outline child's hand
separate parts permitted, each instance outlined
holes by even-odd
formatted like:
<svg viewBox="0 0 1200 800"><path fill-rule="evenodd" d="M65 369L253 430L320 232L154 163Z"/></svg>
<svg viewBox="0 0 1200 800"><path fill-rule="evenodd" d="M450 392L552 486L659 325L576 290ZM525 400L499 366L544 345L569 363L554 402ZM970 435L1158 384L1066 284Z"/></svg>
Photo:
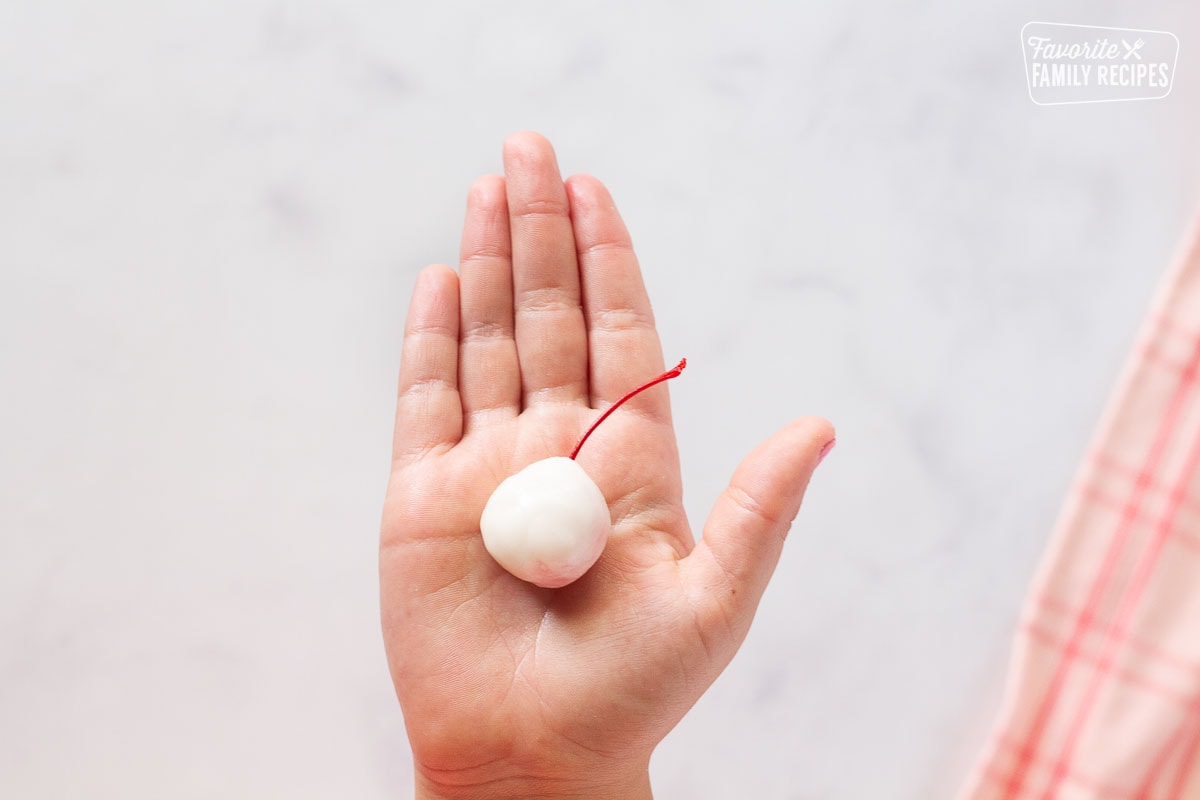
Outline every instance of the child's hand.
<svg viewBox="0 0 1200 800"><path fill-rule="evenodd" d="M794 421L746 458L712 511L699 544L695 543L682 506L680 473L666 386L652 388L612 416L591 438L578 459L608 500L614 527L605 551L591 571L565 589L542 589L514 578L495 563L483 547L478 525L484 504L500 481L537 459L566 454L600 410L665 368L652 313L626 230L605 188L594 177L574 176L563 185L549 142L533 133L510 136L504 147L505 177L482 177L470 191L458 272L432 265L417 279L405 328L392 470L383 517L380 560L383 628L390 666L413 751L418 797L650 797L647 769L650 753L725 667L743 640L822 449L834 439L830 423L813 417Z"/></svg>

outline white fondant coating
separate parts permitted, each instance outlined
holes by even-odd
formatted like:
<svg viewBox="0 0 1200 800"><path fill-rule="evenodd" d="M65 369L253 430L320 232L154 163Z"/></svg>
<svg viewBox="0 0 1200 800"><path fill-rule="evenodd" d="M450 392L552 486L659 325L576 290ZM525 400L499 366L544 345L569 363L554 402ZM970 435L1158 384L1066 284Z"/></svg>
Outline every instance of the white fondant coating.
<svg viewBox="0 0 1200 800"><path fill-rule="evenodd" d="M565 457L552 457L535 462L503 481L492 494L484 508L480 523L485 547L498 563L516 577L546 588L556 588L567 585L582 576L598 559L605 545L611 524L607 503L596 485L576 461Z"/></svg>

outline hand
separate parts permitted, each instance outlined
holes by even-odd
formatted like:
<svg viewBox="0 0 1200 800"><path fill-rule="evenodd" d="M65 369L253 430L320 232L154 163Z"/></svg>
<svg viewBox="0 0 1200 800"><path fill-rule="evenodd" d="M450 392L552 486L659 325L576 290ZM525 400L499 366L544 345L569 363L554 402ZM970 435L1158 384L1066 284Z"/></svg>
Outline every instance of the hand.
<svg viewBox="0 0 1200 800"><path fill-rule="evenodd" d="M520 133L504 142L504 175L480 178L469 193L458 275L447 266L429 266L418 277L405 327L393 461L382 523L380 566L383 632L391 671L413 751L418 797L649 797L648 762L653 749L725 667L743 640L814 468L835 434L826 420L797 419L759 446L738 468L695 544L683 507L679 465L665 384L647 391L616 412L587 443L578 460L604 493L614 523L606 551L579 581L558 590L542 589L514 578L495 563L483 547L478 524L484 504L499 482L537 459L566 454L603 408L665 368L652 312L626 229L604 185L585 175L562 181L550 143L534 133Z"/></svg>

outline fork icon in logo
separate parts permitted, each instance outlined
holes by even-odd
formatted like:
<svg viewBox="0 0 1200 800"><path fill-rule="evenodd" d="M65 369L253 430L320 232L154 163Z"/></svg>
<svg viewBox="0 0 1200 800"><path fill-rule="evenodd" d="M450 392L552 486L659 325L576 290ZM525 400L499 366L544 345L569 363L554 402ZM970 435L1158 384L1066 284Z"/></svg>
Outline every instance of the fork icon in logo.
<svg viewBox="0 0 1200 800"><path fill-rule="evenodd" d="M1126 49L1124 60L1128 60L1132 56L1141 62L1142 56L1138 51L1142 48L1145 43L1143 39L1139 38L1132 45L1124 39L1120 40Z"/></svg>

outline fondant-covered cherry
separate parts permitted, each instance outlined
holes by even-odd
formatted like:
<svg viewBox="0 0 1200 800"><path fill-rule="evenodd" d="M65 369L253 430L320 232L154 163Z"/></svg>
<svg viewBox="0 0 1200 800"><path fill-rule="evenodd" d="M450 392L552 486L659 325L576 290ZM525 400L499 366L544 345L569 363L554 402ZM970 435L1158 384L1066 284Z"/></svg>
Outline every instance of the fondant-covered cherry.
<svg viewBox="0 0 1200 800"><path fill-rule="evenodd" d="M500 483L485 505L480 522L484 545L496 562L516 577L542 587L557 588L571 583L587 572L603 551L612 524L604 495L575 459L584 443L602 422L626 401L654 385L678 376L687 365L684 358L677 366L631 391L610 406L585 432L569 457L558 456L536 461Z"/></svg>

